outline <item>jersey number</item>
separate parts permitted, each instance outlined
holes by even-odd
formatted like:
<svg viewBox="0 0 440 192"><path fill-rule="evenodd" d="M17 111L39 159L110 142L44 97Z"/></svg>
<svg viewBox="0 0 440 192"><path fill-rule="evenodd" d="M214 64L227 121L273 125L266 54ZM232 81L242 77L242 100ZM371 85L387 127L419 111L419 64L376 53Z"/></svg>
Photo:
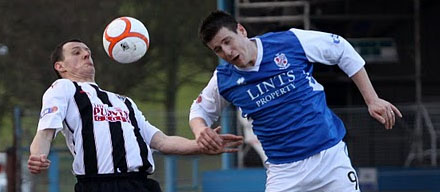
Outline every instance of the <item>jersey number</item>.
<svg viewBox="0 0 440 192"><path fill-rule="evenodd" d="M351 172L348 172L347 176L350 182L355 183L355 190L358 190L358 182L357 177L354 171L349 171Z"/></svg>

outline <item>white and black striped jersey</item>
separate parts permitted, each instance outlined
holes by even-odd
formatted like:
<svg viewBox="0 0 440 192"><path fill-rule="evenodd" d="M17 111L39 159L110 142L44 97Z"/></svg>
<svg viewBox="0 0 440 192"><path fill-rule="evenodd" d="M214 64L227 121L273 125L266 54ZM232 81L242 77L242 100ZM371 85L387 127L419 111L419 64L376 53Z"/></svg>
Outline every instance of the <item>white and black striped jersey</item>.
<svg viewBox="0 0 440 192"><path fill-rule="evenodd" d="M50 129L55 129L62 132L65 136L67 145L74 157L73 168L74 175L84 175L107 174L130 172L143 172L152 173L154 170L154 163L151 150L149 146L151 140L154 134L159 130L148 122L132 100L126 97L100 89L95 83L73 82L67 79L59 79L52 84L45 93L43 97L41 114L38 126L38 130Z"/></svg>

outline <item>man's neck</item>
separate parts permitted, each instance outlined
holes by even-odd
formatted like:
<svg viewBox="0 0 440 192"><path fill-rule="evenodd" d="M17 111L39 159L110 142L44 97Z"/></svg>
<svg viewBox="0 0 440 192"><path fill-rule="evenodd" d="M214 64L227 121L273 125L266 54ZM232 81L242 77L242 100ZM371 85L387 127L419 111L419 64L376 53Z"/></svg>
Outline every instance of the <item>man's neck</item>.
<svg viewBox="0 0 440 192"><path fill-rule="evenodd" d="M63 77L65 78L75 82L90 82L95 83L95 81L94 77L81 78L77 77Z"/></svg>
<svg viewBox="0 0 440 192"><path fill-rule="evenodd" d="M258 52L258 50L256 40L250 40L249 45L249 49L251 53L251 58L252 58L247 65L248 67L255 66L257 58Z"/></svg>

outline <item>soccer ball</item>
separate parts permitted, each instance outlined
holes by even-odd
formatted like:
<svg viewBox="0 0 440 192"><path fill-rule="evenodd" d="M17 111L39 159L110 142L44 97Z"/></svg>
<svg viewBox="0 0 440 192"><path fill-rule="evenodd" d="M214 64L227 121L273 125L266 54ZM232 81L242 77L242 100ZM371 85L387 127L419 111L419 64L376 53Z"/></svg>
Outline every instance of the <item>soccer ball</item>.
<svg viewBox="0 0 440 192"><path fill-rule="evenodd" d="M134 18L130 17L120 17L115 19L107 25L104 31L103 38L103 43L104 49L109 56L114 60L120 63L130 63L134 62L138 60L144 56L149 47L149 34L147 29L142 22Z"/></svg>

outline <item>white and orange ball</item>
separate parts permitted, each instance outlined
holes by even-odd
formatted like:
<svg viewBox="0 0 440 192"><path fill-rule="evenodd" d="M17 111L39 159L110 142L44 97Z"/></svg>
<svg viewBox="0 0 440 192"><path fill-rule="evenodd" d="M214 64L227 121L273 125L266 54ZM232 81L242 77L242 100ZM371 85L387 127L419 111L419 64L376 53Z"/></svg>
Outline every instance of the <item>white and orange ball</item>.
<svg viewBox="0 0 440 192"><path fill-rule="evenodd" d="M134 18L130 17L120 17L115 19L106 26L103 36L103 43L104 49L109 56L114 60L120 63L131 63L137 61L144 56L148 49L150 40L148 31L144 24L138 20Z"/></svg>

